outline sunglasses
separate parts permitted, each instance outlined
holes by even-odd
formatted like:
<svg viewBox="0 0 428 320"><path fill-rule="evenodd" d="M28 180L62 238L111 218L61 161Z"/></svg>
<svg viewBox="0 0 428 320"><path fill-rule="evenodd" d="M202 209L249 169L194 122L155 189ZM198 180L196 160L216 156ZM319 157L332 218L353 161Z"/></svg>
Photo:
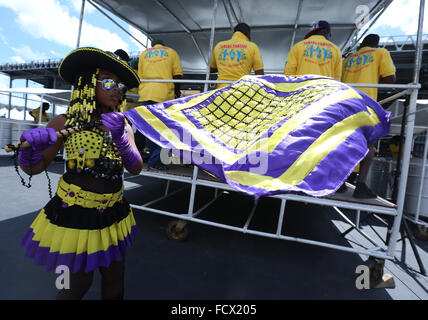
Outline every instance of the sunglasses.
<svg viewBox="0 0 428 320"><path fill-rule="evenodd" d="M120 82L116 82L115 80L111 79L105 79L101 80L98 80L96 81L102 83L102 86L104 90L109 91L115 88L116 87L118 87L119 91L121 94L125 94L127 90L127 88L124 84Z"/></svg>

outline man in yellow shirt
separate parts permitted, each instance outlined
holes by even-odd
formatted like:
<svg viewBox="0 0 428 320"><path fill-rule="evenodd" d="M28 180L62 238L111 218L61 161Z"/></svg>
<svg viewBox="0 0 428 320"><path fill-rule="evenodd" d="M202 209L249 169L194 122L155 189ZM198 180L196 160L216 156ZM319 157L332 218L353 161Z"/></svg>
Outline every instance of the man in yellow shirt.
<svg viewBox="0 0 428 320"><path fill-rule="evenodd" d="M363 40L357 52L347 57L343 63L343 69L342 82L349 83L365 83L376 84L381 83L390 84L395 83L395 74L396 70L390 55L386 49L382 48L378 48L379 40L379 36L375 34L369 34ZM360 168L355 190L353 196L357 198L376 198L376 194L371 190L368 187L365 183L374 154L374 144L368 144L369 151L364 159L360 163ZM359 90L365 93L375 100L377 100L377 88L368 88L358 87Z"/></svg>
<svg viewBox="0 0 428 320"><path fill-rule="evenodd" d="M378 48L379 36L375 34L369 34L363 40L357 52L348 56L343 63L343 71L342 82L349 83L365 83L376 84L381 83L390 84L395 83L395 76L396 70L389 52L383 48ZM370 88L358 87L357 89L364 92L375 100L377 100L378 88Z"/></svg>
<svg viewBox="0 0 428 320"><path fill-rule="evenodd" d="M284 71L284 75L298 75L313 74L326 76L336 79L340 81L342 69L342 57L341 50L334 44L330 41L331 37L331 29L329 23L326 21L320 20L312 26L312 28L305 36L303 40L294 45L288 54Z"/></svg>
<svg viewBox="0 0 428 320"><path fill-rule="evenodd" d="M47 122L49 120L49 116L47 114L47 110L48 110L50 106L49 103L45 102L42 105L42 117L41 121L43 122ZM29 112L30 115L34 118L34 122L38 123L39 121L40 112L40 108L37 108L30 111Z"/></svg>
<svg viewBox="0 0 428 320"><path fill-rule="evenodd" d="M162 40L152 40L152 47L142 52L139 58L138 70L138 74L141 79L181 79L183 75L180 59L177 53L174 49L165 46ZM161 102L174 99L179 95L179 83L155 82L141 82L139 88L140 102L149 101Z"/></svg>
<svg viewBox="0 0 428 320"><path fill-rule="evenodd" d="M174 79L182 79L183 73L179 56L175 50L164 45L163 41L157 39L152 41L152 47L143 51L139 57L138 72L140 79L163 79L167 80ZM139 86L139 99L140 105L147 105L170 100L180 97L180 87L178 83L158 82L141 82ZM151 140L147 139L147 144L150 154L148 162L149 168L154 169L164 170L167 168L162 164L160 157L161 147L152 142Z"/></svg>
<svg viewBox="0 0 428 320"><path fill-rule="evenodd" d="M253 69L256 75L264 75L264 67L259 48L255 43L250 41L251 35L251 29L246 23L240 23L234 27L234 33L231 39L226 41L222 41L217 44L214 49L211 57L210 70L211 73L218 73L218 80L224 80L235 81L246 75L249 75ZM226 87L229 83L217 84L217 88Z"/></svg>

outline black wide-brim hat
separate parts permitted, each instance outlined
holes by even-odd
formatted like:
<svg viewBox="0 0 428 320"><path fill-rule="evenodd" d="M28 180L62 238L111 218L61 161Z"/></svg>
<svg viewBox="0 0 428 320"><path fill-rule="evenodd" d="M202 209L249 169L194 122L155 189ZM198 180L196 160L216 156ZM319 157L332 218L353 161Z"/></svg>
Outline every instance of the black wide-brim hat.
<svg viewBox="0 0 428 320"><path fill-rule="evenodd" d="M66 81L72 84L74 84L76 77L84 71L98 68L106 70L113 73L118 76L121 82L122 82L130 89L138 87L140 82L138 75L125 61L121 60L119 56L113 53L90 47L81 47L70 52L62 61L58 69L59 76Z"/></svg>

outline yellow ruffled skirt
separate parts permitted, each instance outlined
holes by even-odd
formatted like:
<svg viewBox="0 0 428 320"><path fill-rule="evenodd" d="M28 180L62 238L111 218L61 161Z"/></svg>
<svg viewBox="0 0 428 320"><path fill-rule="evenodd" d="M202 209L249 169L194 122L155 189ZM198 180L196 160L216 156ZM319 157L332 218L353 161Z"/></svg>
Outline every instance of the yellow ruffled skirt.
<svg viewBox="0 0 428 320"><path fill-rule="evenodd" d="M60 265L66 265L72 273L82 271L89 272L101 266L109 266L111 262L121 260L127 248L131 246L133 237L138 232L132 210L126 200L121 197L122 190L118 193L105 196L91 193L67 184L61 178L56 194L41 211L31 225L21 242L26 251L26 257L32 258L35 264L46 266L46 270L53 270Z"/></svg>

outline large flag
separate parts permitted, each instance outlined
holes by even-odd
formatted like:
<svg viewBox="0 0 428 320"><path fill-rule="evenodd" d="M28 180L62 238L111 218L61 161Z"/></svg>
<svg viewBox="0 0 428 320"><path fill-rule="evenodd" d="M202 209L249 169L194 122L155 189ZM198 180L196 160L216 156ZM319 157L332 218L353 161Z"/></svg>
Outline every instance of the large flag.
<svg viewBox="0 0 428 320"><path fill-rule="evenodd" d="M238 190L257 197L270 194L289 193L301 193L318 197L329 195L337 190L368 152L367 144L375 141L389 132L390 116L378 103L364 93L338 81L326 77L311 75L296 77L280 75L246 76L224 88L152 105L140 106L123 113L143 135L165 148L172 149L174 153L179 153L182 159L191 163L219 178Z"/></svg>

